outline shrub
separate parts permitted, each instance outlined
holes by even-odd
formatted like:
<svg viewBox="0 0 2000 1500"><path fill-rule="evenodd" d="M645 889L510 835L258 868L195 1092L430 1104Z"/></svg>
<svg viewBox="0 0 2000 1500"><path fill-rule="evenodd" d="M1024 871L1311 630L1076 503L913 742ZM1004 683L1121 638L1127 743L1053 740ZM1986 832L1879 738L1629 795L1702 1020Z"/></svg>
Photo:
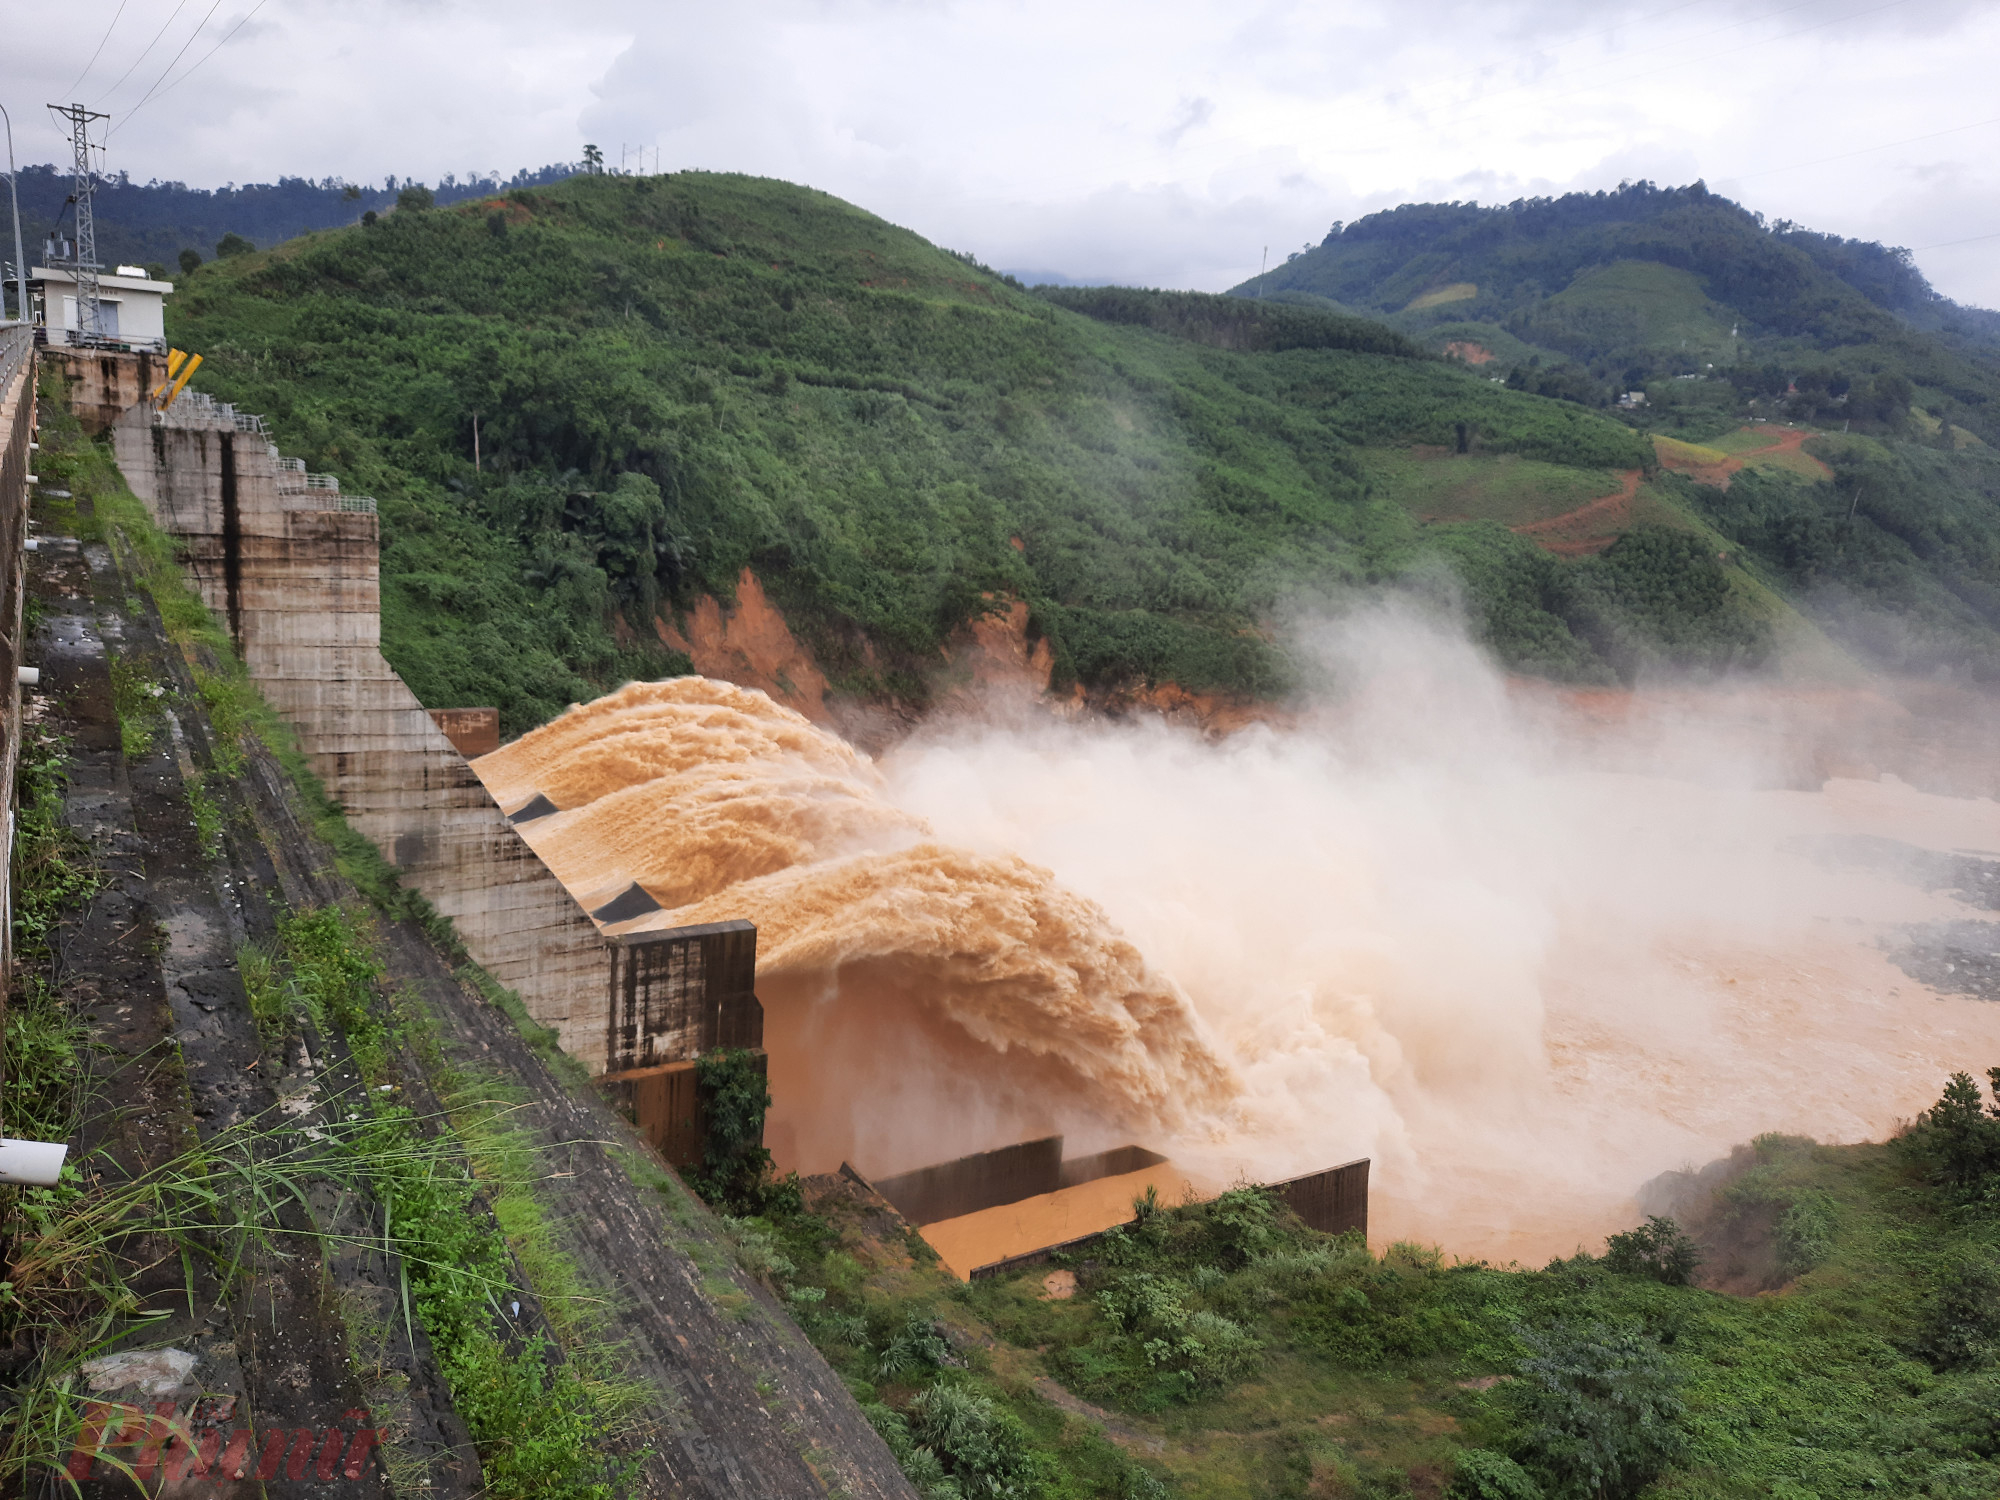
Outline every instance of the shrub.
<svg viewBox="0 0 2000 1500"><path fill-rule="evenodd" d="M1460 1454L1448 1494L1451 1500L1542 1500L1543 1490L1515 1461L1501 1454L1475 1449Z"/></svg>
<svg viewBox="0 0 2000 1500"><path fill-rule="evenodd" d="M2000 1167L2000 1103L1984 1107L1979 1090L1969 1073L1954 1073L1939 1100L1903 1138L1905 1147L1937 1183L1962 1195L1976 1196ZM2000 1067L1988 1071L1989 1085L2000 1102Z"/></svg>
<svg viewBox="0 0 2000 1500"><path fill-rule="evenodd" d="M1649 1216L1645 1225L1630 1231L1609 1236L1605 1265L1616 1274L1645 1276L1671 1286L1686 1286L1703 1257L1692 1239L1672 1217Z"/></svg>
<svg viewBox="0 0 2000 1500"><path fill-rule="evenodd" d="M1138 1342L1147 1364L1188 1396L1219 1388L1255 1368L1263 1345L1233 1320L1199 1307L1194 1290L1186 1281L1149 1272L1135 1272L1097 1294L1098 1306L1110 1323Z"/></svg>
<svg viewBox="0 0 2000 1500"><path fill-rule="evenodd" d="M253 242L233 232L225 234L216 244L215 251L217 259L228 259L252 253L255 248Z"/></svg>
<svg viewBox="0 0 2000 1500"><path fill-rule="evenodd" d="M1580 1327L1557 1323L1544 1333L1516 1331L1531 1353L1518 1364L1519 1379L1506 1388L1524 1421L1525 1433L1515 1452L1522 1465L1539 1476L1551 1500L1621 1500L1635 1495L1685 1451L1686 1442L1679 1425L1685 1408L1677 1393L1681 1378L1654 1338L1596 1323Z"/></svg>
<svg viewBox="0 0 2000 1500"><path fill-rule="evenodd" d="M1815 1192L1803 1195L1794 1201L1781 1217L1775 1231L1776 1253L1780 1271L1788 1278L1793 1278L1817 1268L1831 1256L1834 1225L1834 1206L1826 1194Z"/></svg>
<svg viewBox="0 0 2000 1500"><path fill-rule="evenodd" d="M747 1049L720 1049L697 1060L696 1077L705 1131L703 1164L691 1183L706 1200L737 1214L760 1211L771 1189L772 1154L762 1145L763 1121L772 1101L761 1058Z"/></svg>
<svg viewBox="0 0 2000 1500"><path fill-rule="evenodd" d="M2000 1352L2000 1266L1989 1255L1973 1253L1954 1258L1943 1267L1935 1288L1922 1313L1913 1351L1940 1372L1976 1368L1991 1364Z"/></svg>
<svg viewBox="0 0 2000 1500"><path fill-rule="evenodd" d="M936 1322L923 1311L912 1311L907 1315L903 1324L888 1340L878 1362L877 1373L883 1379L900 1379L915 1375L927 1375L946 1366L960 1363Z"/></svg>
<svg viewBox="0 0 2000 1500"><path fill-rule="evenodd" d="M917 1445L932 1452L956 1490L933 1490L932 1494L965 1496L965 1500L1023 1500L1041 1493L1041 1473L1021 1423L991 1400L946 1384L930 1386L911 1402L908 1428Z"/></svg>

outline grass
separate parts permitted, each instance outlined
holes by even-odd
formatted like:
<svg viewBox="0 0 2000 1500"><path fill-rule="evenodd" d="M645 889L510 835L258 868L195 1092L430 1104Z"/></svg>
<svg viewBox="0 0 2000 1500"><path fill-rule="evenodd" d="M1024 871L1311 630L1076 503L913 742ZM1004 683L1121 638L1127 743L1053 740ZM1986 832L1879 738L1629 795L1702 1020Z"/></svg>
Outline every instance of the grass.
<svg viewBox="0 0 2000 1500"><path fill-rule="evenodd" d="M1721 446L1700 444L1678 440L1661 434L1653 434L1654 448L1662 463L1685 466L1712 466L1725 462L1732 455Z"/></svg>
<svg viewBox="0 0 2000 1500"><path fill-rule="evenodd" d="M1406 306L1405 311L1421 311L1443 305L1475 299L1478 295L1478 286L1470 282L1459 282L1425 292L1412 299Z"/></svg>
<svg viewBox="0 0 2000 1500"><path fill-rule="evenodd" d="M909 1424L924 1391L943 1386L992 1402L1020 1424L1015 1440L1043 1476L1024 1493L1069 1497L1165 1492L1236 1500L1441 1493L1474 1450L1519 1466L1547 1497L1577 1495L1562 1445L1549 1442L1521 1373L1538 1342L1575 1359L1629 1337L1672 1392L1671 1459L1603 1493L1724 1500L1771 1495L1987 1497L2000 1485L2000 1445L1990 1414L2000 1379L1988 1352L1962 1368L1938 1369L1919 1355L1939 1297L1971 1255L2000 1265L2000 1221L1991 1207L1964 1208L1941 1194L1903 1145L1823 1147L1799 1138L1765 1137L1739 1152L1723 1187L1684 1210L1730 1292L1666 1283L1601 1256L1581 1255L1538 1269L1450 1263L1420 1245L1393 1245L1374 1255L1354 1240L1312 1234L1255 1189L1232 1192L1214 1204L1158 1210L1074 1259L1079 1295L1061 1302L1042 1295L1043 1268L966 1287L872 1237L853 1218L782 1214L739 1224L747 1261L791 1301L807 1331L886 1429L892 1416ZM1110 1414L1109 1436L1041 1398L1034 1382L1048 1374Z"/></svg>
<svg viewBox="0 0 2000 1500"><path fill-rule="evenodd" d="M1711 302L1698 279L1687 271L1653 261L1620 260L1581 271L1569 285L1542 303L1525 321L1524 337L1563 348L1613 344L1636 352L1671 353L1697 361L1734 362L1731 313Z"/></svg>
<svg viewBox="0 0 2000 1500"><path fill-rule="evenodd" d="M129 1336L136 1303L124 1289L143 1268L120 1259L135 1244L233 1275L258 1256L291 1253L277 1207L303 1198L302 1172L332 1178L382 1205L386 1237L401 1254L411 1317L422 1317L461 1413L479 1444L488 1492L497 1497L564 1496L590 1500L620 1492L627 1465L614 1454L639 1394L618 1372L618 1343L609 1299L583 1283L534 1191L541 1170L526 1137L506 1122L516 1096L495 1080L448 1067L414 996L383 996L366 917L322 909L285 917L275 949L250 944L236 955L253 1018L267 1047L281 1046L301 1018L343 1033L367 1085L349 1119L323 1123L324 1142L306 1142L285 1121L255 1122L185 1150L136 1180L15 1195L10 1290L39 1296L32 1328L2 1295L0 1313L40 1349L38 1362L0 1415L0 1466L13 1475L66 1456L81 1413L66 1372L107 1336ZM153 602L173 644L188 657L213 736L212 776L241 774L254 738L269 746L301 785L318 831L334 841L343 870L391 917L436 917L397 886L378 852L345 827L178 567L174 551L97 447L82 439L57 390L49 391L42 468L94 503L78 529L108 544ZM61 820L62 745L30 733L22 761L16 886L25 978L56 920L96 888ZM8 1119L42 1119L54 1139L74 1134L84 1108L73 1092L83 1032L47 991L47 1005L14 1005L8 1019L31 1066L8 1070ZM114 694L129 750L149 750L160 699L144 676L114 657ZM196 831L210 857L218 854L225 812L200 773L184 779ZM394 1100L407 1057L418 1056L445 1112L433 1121ZM359 1372L381 1344L380 1318L345 1306ZM527 1294L541 1305L550 1332L522 1337L499 1307Z"/></svg>
<svg viewBox="0 0 2000 1500"><path fill-rule="evenodd" d="M1421 520L1489 520L1512 526L1560 516L1621 489L1621 480L1610 471L1574 469L1503 454L1458 455L1446 452L1370 449L1361 460L1373 494L1404 508Z"/></svg>
<svg viewBox="0 0 2000 1500"><path fill-rule="evenodd" d="M629 1424L638 1392L620 1376L609 1298L586 1284L564 1252L532 1185L542 1170L525 1135L505 1122L513 1092L495 1079L461 1074L444 1063L416 997L406 993L391 1004L377 993L384 972L356 914L324 908L292 915L281 925L281 950L304 1008L345 1035L370 1102L369 1120L357 1143L360 1153L407 1160L408 1170L377 1175L375 1189L409 1276L407 1296L438 1354L457 1408L479 1447L488 1493L498 1497L546 1496L598 1500L617 1493L624 1467L614 1453ZM423 1057L425 1080L443 1099L448 1130L427 1138L410 1106L378 1101L404 1081L399 1064L405 1054ZM520 1333L501 1307L527 1294L517 1279L524 1272L554 1336Z"/></svg>

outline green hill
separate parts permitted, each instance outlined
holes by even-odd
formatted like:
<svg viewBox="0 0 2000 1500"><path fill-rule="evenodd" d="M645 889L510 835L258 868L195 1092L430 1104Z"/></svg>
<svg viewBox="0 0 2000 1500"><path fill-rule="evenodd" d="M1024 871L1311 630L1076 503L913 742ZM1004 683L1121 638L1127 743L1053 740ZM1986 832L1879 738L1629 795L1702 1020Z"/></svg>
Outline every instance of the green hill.
<svg viewBox="0 0 2000 1500"><path fill-rule="evenodd" d="M1645 402L1616 414L1632 428L1735 452L1769 445L1772 420L1820 431L1804 448L1757 461L1737 479L1685 462L1692 474L1649 486L1680 515L1700 517L1759 578L1805 609L1861 660L1889 670L2000 676L2000 458L2000 316L1940 298L1901 251L1765 221L1702 187L1660 189L1644 182L1615 191L1486 207L1470 204L1405 205L1332 230L1322 244L1236 291L1277 306L1332 307L1376 318L1427 348L1481 361L1476 369L1509 385L1608 412L1619 394L1643 391Z"/></svg>
<svg viewBox="0 0 2000 1500"><path fill-rule="evenodd" d="M1543 475L1562 494L1608 493L1652 458L1641 435L1575 405L1509 391L1365 320L1210 296L1075 291L1042 297L823 193L746 177L686 174L662 178L586 177L446 209L408 210L200 268L173 306L172 337L207 354L207 388L268 416L282 445L383 502L385 650L427 703L496 702L515 731L627 677L682 667L647 624L755 570L841 692L921 705L950 635L1003 595L1025 599L1065 682L1098 690L1141 681L1265 696L1284 692L1295 672L1268 629L1294 599L1454 564L1475 622L1522 669L1602 682L1654 660L1698 666L1756 656L1762 636L1703 547L1640 547L1563 561L1492 520L1459 522L1424 505L1441 487L1395 477L1461 453L1458 491ZM1662 632L1657 621L1695 597L1720 603Z"/></svg>
<svg viewBox="0 0 2000 1500"><path fill-rule="evenodd" d="M1334 228L1320 245L1236 289L1237 294L1308 305L1332 304L1383 320L1434 348L1489 332L1506 367L1571 361L1592 402L1643 387L1676 428L1724 422L1746 411L1858 422L1888 433L1907 429L1909 405L2000 442L2000 315L1954 304L1929 287L1904 250L1814 233L1784 221L1773 224L1702 186L1662 189L1641 181L1616 190L1507 204L1409 204ZM1793 383L1808 400L1781 400ZM1676 389L1677 377L1696 377L1694 389ZM1801 375L1822 387L1815 401Z"/></svg>

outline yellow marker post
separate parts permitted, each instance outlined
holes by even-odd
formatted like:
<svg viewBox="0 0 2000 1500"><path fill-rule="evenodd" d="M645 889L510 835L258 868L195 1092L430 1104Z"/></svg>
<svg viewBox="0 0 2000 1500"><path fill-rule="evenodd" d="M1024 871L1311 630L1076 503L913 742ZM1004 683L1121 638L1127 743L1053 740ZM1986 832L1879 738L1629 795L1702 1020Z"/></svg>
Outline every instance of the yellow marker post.
<svg viewBox="0 0 2000 1500"><path fill-rule="evenodd" d="M160 404L161 411L169 409L204 360L200 354L171 350L169 356L168 370L171 387ZM155 397L160 393L156 390Z"/></svg>
<svg viewBox="0 0 2000 1500"><path fill-rule="evenodd" d="M171 348L167 352L166 371L167 378L151 389L150 396L156 403L178 374L182 364L188 357L186 352Z"/></svg>

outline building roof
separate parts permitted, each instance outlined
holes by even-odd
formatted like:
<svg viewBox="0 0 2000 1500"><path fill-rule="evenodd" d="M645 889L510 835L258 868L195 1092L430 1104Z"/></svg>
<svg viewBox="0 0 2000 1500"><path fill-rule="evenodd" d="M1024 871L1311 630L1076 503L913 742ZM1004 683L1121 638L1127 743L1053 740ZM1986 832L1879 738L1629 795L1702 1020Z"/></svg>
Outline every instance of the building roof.
<svg viewBox="0 0 2000 1500"><path fill-rule="evenodd" d="M141 277L130 277L99 273L98 281L101 288L114 290L155 292L163 296L174 292L174 283ZM74 271L42 267L30 267L29 282L75 283Z"/></svg>

